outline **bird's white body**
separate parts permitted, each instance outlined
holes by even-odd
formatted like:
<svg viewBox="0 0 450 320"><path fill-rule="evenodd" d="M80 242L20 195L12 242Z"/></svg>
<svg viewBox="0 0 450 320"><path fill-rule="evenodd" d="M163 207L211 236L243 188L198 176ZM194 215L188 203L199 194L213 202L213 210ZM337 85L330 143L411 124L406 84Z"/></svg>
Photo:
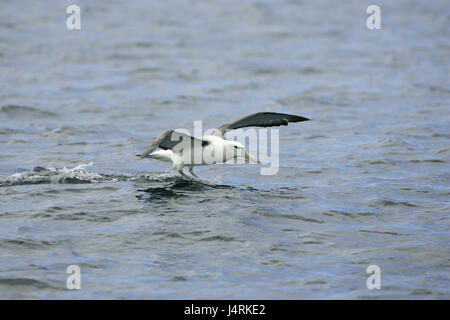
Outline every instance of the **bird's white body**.
<svg viewBox="0 0 450 320"><path fill-rule="evenodd" d="M172 169L179 171L185 167L189 167L190 171L194 166L208 165L211 164L224 163L232 159L239 157L243 157L256 163L258 161L252 157L244 150L244 146L240 143L235 141L227 140L217 136L208 136L203 136L202 140L209 142L208 146L204 148L200 146L192 149L193 157L189 154L177 152L170 150L156 150L147 156L151 158L166 162L172 162L173 166Z"/></svg>
<svg viewBox="0 0 450 320"><path fill-rule="evenodd" d="M158 150L153 152L146 157L151 158L166 162L173 162L173 154L172 150Z"/></svg>

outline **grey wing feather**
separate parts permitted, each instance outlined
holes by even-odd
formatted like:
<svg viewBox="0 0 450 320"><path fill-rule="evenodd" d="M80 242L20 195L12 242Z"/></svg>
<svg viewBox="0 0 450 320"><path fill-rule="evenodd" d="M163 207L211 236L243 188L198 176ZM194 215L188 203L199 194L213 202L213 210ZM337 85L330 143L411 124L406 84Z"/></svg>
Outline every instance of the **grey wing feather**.
<svg viewBox="0 0 450 320"><path fill-rule="evenodd" d="M146 157L151 153L157 148L166 149L164 150L170 149L176 151L176 152L181 151L181 145L177 146L185 139L189 139L190 145L192 148L196 142L203 147L209 143L207 141L189 136L189 135L172 130L168 130L162 134L156 139L154 141L141 155L138 155L140 159L144 159Z"/></svg>
<svg viewBox="0 0 450 320"><path fill-rule="evenodd" d="M306 121L310 119L304 117L293 115L281 113L267 112L259 112L239 119L229 123L220 126L215 134L219 136L224 135L227 130L231 130L241 128L253 126L262 127L266 127L286 125L290 122L295 122Z"/></svg>

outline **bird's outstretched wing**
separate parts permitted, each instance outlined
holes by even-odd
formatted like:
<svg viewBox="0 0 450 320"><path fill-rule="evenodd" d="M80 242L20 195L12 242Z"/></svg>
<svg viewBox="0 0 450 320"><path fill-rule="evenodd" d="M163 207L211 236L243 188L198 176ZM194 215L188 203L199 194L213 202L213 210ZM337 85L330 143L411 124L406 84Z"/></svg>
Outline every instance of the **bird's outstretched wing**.
<svg viewBox="0 0 450 320"><path fill-rule="evenodd" d="M281 113L267 112L260 112L250 115L246 116L229 123L227 123L219 127L215 134L215 135L219 136L223 136L226 131L241 128L253 126L261 127L282 126L280 125L286 126L290 122L295 122L306 121L310 119L304 117L293 115Z"/></svg>
<svg viewBox="0 0 450 320"><path fill-rule="evenodd" d="M201 139L195 138L186 134L172 130L167 130L156 139L154 141L142 154L138 155L140 159L144 159L146 157L158 147L165 150L169 149L173 150L177 152L182 152L182 148L186 146L182 143L185 142L191 149L196 145L204 147L209 143L206 141Z"/></svg>

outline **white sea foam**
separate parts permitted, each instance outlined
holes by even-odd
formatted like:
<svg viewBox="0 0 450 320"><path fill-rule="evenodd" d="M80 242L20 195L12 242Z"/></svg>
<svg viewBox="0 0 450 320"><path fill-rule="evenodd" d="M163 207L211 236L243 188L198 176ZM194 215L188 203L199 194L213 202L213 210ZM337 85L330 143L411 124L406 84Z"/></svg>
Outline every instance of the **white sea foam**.
<svg viewBox="0 0 450 320"><path fill-rule="evenodd" d="M64 168L55 168L51 166L45 167L36 167L32 170L18 173L5 177L0 177L0 186L15 185L28 184L51 183L87 183L100 181L102 179L102 175L86 170L86 168L93 165L93 162L86 164L81 164L72 168L62 167Z"/></svg>
<svg viewBox="0 0 450 320"><path fill-rule="evenodd" d="M179 175L175 172L155 174L142 173L133 175L131 174L100 174L92 171L87 168L93 165L93 161L87 164L81 164L71 168L65 166L61 168L56 168L52 166L42 167L40 166L34 167L34 169L13 174L9 176L1 177L0 175L0 187L31 184L50 184L54 183L65 184L90 183L105 182L130 181L131 182L149 182L153 181L160 182L169 180L178 179Z"/></svg>

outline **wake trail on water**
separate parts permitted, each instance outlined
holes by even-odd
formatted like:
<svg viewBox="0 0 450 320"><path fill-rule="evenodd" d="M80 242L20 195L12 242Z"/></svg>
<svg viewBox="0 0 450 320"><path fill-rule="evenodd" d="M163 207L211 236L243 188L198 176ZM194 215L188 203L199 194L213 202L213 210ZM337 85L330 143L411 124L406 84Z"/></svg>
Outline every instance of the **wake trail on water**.
<svg viewBox="0 0 450 320"><path fill-rule="evenodd" d="M0 187L1 187L36 184L70 184L93 183L125 181L136 182L161 182L182 179L175 173L142 174L134 175L122 174L118 175L110 174L102 174L94 172L87 168L93 165L93 162L92 162L88 164L81 164L71 168L64 167L60 168L57 168L50 166L45 167L37 166L32 169L6 176L0 176Z"/></svg>

